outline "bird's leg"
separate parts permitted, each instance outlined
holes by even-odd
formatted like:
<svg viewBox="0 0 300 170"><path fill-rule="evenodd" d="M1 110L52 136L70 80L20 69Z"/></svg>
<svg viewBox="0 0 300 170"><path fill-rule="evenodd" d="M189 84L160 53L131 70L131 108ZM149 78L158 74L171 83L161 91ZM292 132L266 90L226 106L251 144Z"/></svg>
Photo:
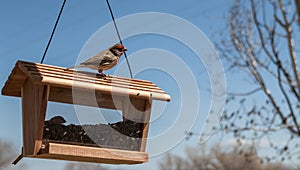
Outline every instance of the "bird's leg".
<svg viewBox="0 0 300 170"><path fill-rule="evenodd" d="M100 76L104 78L105 80L107 75L103 73L103 70L98 70Z"/></svg>
<svg viewBox="0 0 300 170"><path fill-rule="evenodd" d="M99 73L101 77L107 77L107 75L103 73Z"/></svg>

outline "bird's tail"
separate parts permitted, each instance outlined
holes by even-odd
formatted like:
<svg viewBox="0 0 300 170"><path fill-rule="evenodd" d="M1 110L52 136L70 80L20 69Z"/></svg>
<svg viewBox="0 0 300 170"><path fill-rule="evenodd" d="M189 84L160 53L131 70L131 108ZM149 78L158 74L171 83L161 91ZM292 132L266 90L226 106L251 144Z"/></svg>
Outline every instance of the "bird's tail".
<svg viewBox="0 0 300 170"><path fill-rule="evenodd" d="M64 69L66 71L72 69L83 67L84 66L78 65L76 66L69 67Z"/></svg>
<svg viewBox="0 0 300 170"><path fill-rule="evenodd" d="M83 67L82 65L76 65L78 66L74 66L66 68L67 69L73 69Z"/></svg>

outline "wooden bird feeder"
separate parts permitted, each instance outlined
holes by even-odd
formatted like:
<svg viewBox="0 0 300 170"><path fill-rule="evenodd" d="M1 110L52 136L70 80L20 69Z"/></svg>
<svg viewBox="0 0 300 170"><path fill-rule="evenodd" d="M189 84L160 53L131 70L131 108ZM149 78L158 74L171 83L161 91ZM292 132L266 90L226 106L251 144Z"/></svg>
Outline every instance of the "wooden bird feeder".
<svg viewBox="0 0 300 170"><path fill-rule="evenodd" d="M82 72L71 70L61 67L35 63L22 61L17 61L2 90L2 95L21 97L22 101L23 144L23 156L27 157L53 159L114 164L134 164L143 163L148 161L148 155L145 151L148 133L152 100L170 101L170 96L151 82L142 80L123 78L124 77L110 76L104 78L89 72ZM97 107L121 110L124 117L136 118L144 121L141 124L141 135L136 150L131 150L99 146L92 146L81 144L74 144L62 141L59 142L50 140L43 139L45 118L48 101ZM96 103L91 103L86 100L89 96L93 90ZM79 95L73 100L74 89Z"/></svg>

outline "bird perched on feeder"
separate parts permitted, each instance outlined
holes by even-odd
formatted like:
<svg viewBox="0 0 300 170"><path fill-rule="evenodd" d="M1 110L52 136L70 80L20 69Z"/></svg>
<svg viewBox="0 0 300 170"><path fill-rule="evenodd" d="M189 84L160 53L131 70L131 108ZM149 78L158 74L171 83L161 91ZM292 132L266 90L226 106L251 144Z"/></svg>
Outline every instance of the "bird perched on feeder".
<svg viewBox="0 0 300 170"><path fill-rule="evenodd" d="M106 75L102 73L104 69L105 70L111 69L113 67L117 64L121 56L127 49L121 44L115 44L115 45L106 50L103 51L99 53L93 57L83 62L76 66L68 68L69 69L84 67L96 70L102 75L104 76Z"/></svg>

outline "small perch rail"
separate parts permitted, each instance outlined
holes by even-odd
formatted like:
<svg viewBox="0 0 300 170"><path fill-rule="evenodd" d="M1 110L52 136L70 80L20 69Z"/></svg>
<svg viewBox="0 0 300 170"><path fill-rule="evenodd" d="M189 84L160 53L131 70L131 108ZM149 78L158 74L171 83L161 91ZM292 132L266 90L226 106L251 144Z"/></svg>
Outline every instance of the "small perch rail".
<svg viewBox="0 0 300 170"><path fill-rule="evenodd" d="M2 95L18 97L22 98L23 147L22 155L26 157L53 159L116 164L134 164L148 162L148 155L145 151L149 127L152 100L170 101L170 96L165 92L150 81L132 79L115 76L109 76L104 78L99 75L88 72L71 70L61 67L22 61L17 61L2 90ZM122 110L123 118L136 121L143 122L142 135L139 146L139 151L134 151L106 148L82 146L51 142L43 140L43 134L44 124L48 101L82 105L96 107ZM91 102L90 98L94 98L95 102Z"/></svg>

